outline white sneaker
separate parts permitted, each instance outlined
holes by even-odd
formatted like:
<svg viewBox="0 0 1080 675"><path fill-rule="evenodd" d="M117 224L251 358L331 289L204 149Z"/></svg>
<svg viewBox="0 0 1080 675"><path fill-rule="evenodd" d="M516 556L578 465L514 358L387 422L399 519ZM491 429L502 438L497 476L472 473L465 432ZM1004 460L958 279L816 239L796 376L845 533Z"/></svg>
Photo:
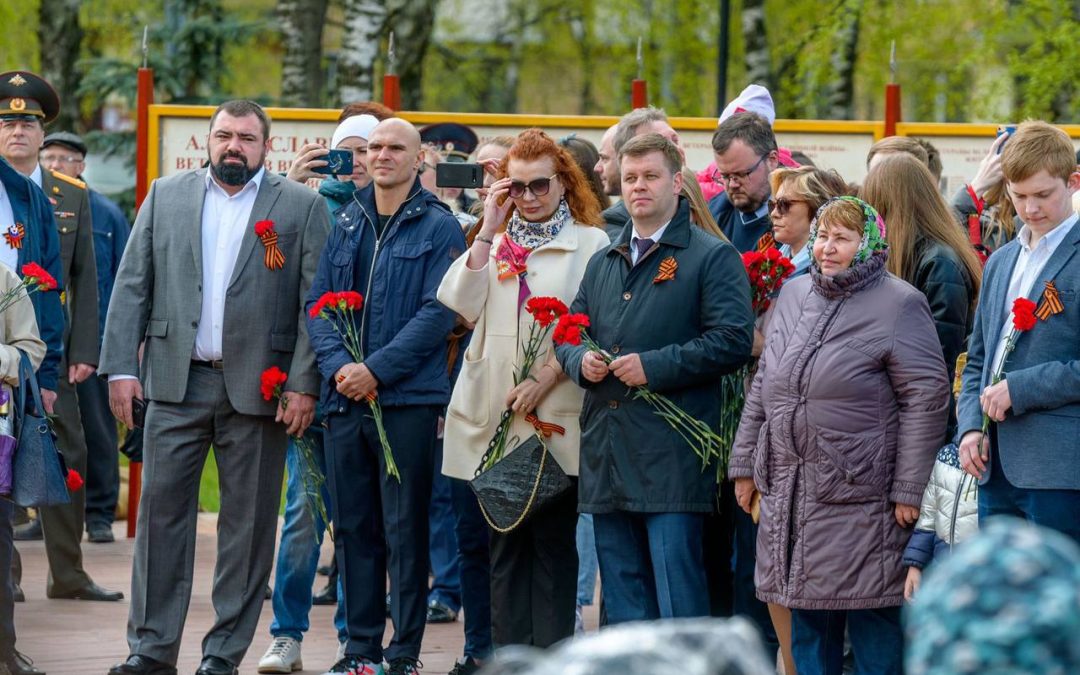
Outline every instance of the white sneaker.
<svg viewBox="0 0 1080 675"><path fill-rule="evenodd" d="M340 661L344 658L346 653L347 641L341 641L338 646L335 659L335 662Z"/></svg>
<svg viewBox="0 0 1080 675"><path fill-rule="evenodd" d="M585 633L585 628L583 618L583 609L582 605L577 605L575 612L575 627L574 631L575 635L581 635Z"/></svg>
<svg viewBox="0 0 1080 675"><path fill-rule="evenodd" d="M290 637L281 636L274 638L273 642L260 660L257 669L259 673L290 673L303 670L300 642Z"/></svg>

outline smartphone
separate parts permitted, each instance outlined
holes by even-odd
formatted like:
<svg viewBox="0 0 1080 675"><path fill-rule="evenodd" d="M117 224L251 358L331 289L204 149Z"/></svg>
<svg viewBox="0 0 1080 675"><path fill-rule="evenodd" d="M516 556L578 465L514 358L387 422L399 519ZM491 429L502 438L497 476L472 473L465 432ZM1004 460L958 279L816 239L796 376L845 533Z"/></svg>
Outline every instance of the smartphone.
<svg viewBox="0 0 1080 675"><path fill-rule="evenodd" d="M134 428L138 429L142 429L144 425L147 405L146 401L142 399L134 398L132 400L132 415Z"/></svg>
<svg viewBox="0 0 1080 675"><path fill-rule="evenodd" d="M311 168L314 172L327 175L351 175L353 171L353 151L344 149L330 149L328 155L323 158L328 162L326 166Z"/></svg>
<svg viewBox="0 0 1080 675"><path fill-rule="evenodd" d="M1004 134L1008 134L1010 138L1016 131L1016 124L1011 125L1002 125L998 127L996 135L999 137ZM997 154L1001 153L1005 145L1008 141L1007 137L998 148Z"/></svg>
<svg viewBox="0 0 1080 675"><path fill-rule="evenodd" d="M480 164L474 163L450 162L441 162L436 165L436 187L478 188L483 186L484 176L484 169Z"/></svg>

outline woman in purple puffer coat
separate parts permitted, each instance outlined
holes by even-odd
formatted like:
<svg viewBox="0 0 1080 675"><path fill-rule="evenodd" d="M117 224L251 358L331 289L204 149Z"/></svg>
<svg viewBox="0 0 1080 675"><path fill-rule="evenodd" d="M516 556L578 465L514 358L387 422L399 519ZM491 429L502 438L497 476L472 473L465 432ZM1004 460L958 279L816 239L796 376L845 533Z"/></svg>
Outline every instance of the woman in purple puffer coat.
<svg viewBox="0 0 1080 675"><path fill-rule="evenodd" d="M887 249L882 219L871 206L851 196L828 200L818 212L811 230L812 272L783 286L766 338L764 351L741 419L730 468L740 506L748 510L755 490L761 493L755 584L760 600L792 608L793 656L799 675L841 674L845 623L850 633L857 673L901 674L902 636L900 617L905 578L902 557L947 421L948 383L937 335L925 297L909 284L886 272Z"/></svg>

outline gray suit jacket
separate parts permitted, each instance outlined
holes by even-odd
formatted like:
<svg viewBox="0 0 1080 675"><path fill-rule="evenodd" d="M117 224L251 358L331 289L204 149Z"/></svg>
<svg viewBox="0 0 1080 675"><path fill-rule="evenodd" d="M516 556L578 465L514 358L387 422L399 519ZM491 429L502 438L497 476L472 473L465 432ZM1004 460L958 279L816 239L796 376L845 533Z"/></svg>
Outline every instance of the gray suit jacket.
<svg viewBox="0 0 1080 675"><path fill-rule="evenodd" d="M275 411L274 403L262 400L259 377L266 368L276 365L289 374L285 390L319 394L318 373L305 326L304 299L313 279L329 227L329 218L323 199L309 189L267 171L260 185L226 294L222 341L225 385L231 405L242 414L269 415ZM183 401L202 304L202 207L206 191L206 168L156 180L138 214L119 269L108 314L99 370L105 374L139 374L138 347L146 339L142 375L147 399L173 403ZM285 262L282 269L270 270L264 263L264 246L254 232L255 222L272 219Z"/></svg>
<svg viewBox="0 0 1080 675"><path fill-rule="evenodd" d="M1030 331L1020 334L1015 349L1007 358L1004 369L1012 404L1006 419L997 425L998 453L1005 476L1015 486L1031 489L1080 489L1080 313L1080 226L1078 222L1059 245L1032 286L1029 298L1038 304L1045 289L1045 282L1053 279L1065 310L1036 324ZM987 261L973 332L969 339L968 361L963 373L963 386L959 400L959 434L981 429L982 417L979 394L991 381L994 355L1002 328L1011 308L1006 306L1007 288L1021 247L1015 239L996 251Z"/></svg>

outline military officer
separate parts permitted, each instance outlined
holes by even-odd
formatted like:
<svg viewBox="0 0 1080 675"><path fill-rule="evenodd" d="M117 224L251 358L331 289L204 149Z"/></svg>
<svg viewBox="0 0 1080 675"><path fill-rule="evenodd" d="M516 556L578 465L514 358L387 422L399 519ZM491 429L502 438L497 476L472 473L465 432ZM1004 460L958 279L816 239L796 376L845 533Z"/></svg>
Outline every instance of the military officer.
<svg viewBox="0 0 1080 675"><path fill-rule="evenodd" d="M60 104L57 94L45 80L28 71L11 71L0 74L0 154L17 170L41 188L52 207L59 234L66 323L59 380L55 391L44 387L42 393L47 411L55 413L54 425L59 446L68 467L86 475L87 454L75 385L93 375L98 359L99 348L97 279L89 198L83 181L41 168L38 156L44 140L44 125L55 117ZM119 601L124 595L98 587L82 568L81 542L84 528L85 491L74 492L70 504L41 508L39 515L46 542L49 571L46 593L49 598ZM20 565L16 561L14 581L19 582Z"/></svg>

